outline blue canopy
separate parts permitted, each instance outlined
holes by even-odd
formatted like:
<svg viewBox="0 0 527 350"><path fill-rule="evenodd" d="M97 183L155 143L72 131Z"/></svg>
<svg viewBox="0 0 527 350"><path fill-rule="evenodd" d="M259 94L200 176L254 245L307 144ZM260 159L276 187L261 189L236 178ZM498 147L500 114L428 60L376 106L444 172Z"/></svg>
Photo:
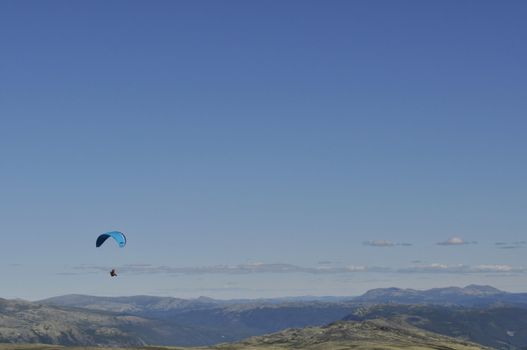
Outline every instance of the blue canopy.
<svg viewBox="0 0 527 350"><path fill-rule="evenodd" d="M111 231L113 232L108 232L100 235L97 239L96 243L96 247L100 247L108 238L112 237L118 243L119 247L123 248L126 244L126 239L125 235L121 232L117 231Z"/></svg>

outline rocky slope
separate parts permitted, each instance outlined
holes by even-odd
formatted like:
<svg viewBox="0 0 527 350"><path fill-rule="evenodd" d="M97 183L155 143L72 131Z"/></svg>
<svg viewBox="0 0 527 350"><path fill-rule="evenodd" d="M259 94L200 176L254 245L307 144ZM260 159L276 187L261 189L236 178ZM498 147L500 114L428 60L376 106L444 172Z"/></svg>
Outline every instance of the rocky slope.
<svg viewBox="0 0 527 350"><path fill-rule="evenodd" d="M28 343L77 344L96 345L100 344L115 345L143 345L144 341L127 331L127 329L149 322L137 317L108 315L85 310L67 310L57 307L41 305L23 301L13 301L0 299L0 342L7 343Z"/></svg>
<svg viewBox="0 0 527 350"><path fill-rule="evenodd" d="M513 349L525 349L527 345L527 309L507 306L496 306L485 308L448 307L433 305L376 305L374 306L358 308L355 312L344 319L351 320L363 320L383 318L388 319L396 319L400 321L425 330L457 338L464 339L498 349L508 350Z"/></svg>
<svg viewBox="0 0 527 350"><path fill-rule="evenodd" d="M316 350L337 350L352 349L359 350L374 349L378 350L385 349L390 350L399 349L422 350L430 349L445 350L475 350L487 348L469 342L447 337L422 330L404 323L378 319L359 322L340 321L324 327L312 327L300 329L288 329L278 333L255 337L236 343L219 345L200 349L205 350L270 350L293 349ZM66 348L42 345L32 345L4 346L0 345L0 350L65 350ZM135 350L161 350L178 349L182 350L184 348L134 347ZM83 350L96 350L86 348Z"/></svg>
<svg viewBox="0 0 527 350"><path fill-rule="evenodd" d="M17 300L10 300L0 299L0 343L39 343L84 346L138 346L146 344L175 344L190 345L211 340L218 342L223 340L222 336L209 330L171 324L159 321L129 315L125 315L75 308L67 308L40 304Z"/></svg>
<svg viewBox="0 0 527 350"><path fill-rule="evenodd" d="M314 327L299 329L289 329L278 333L252 338L237 344L229 344L218 346L217 349L306 349L310 350L349 349L448 349L468 350L484 349L483 346L425 331L404 323L381 319L358 322L348 322L344 321L336 322L324 327Z"/></svg>

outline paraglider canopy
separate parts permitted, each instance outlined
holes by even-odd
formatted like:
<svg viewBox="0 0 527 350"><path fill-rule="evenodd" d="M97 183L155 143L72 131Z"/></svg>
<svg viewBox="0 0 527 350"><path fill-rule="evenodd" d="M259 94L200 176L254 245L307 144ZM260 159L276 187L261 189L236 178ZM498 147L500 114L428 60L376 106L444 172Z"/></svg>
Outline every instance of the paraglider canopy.
<svg viewBox="0 0 527 350"><path fill-rule="evenodd" d="M121 248L125 247L126 243L126 239L125 235L121 232L117 231L111 231L113 232L108 232L100 235L97 239L96 243L96 247L100 247L108 238L112 237L118 244Z"/></svg>

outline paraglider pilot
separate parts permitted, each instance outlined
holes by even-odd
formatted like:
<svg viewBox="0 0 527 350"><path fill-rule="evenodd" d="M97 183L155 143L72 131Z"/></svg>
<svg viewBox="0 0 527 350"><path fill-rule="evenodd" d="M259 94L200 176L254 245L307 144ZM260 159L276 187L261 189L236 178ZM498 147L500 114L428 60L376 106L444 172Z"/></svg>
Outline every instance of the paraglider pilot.
<svg viewBox="0 0 527 350"><path fill-rule="evenodd" d="M97 239L96 242L96 246L97 248L101 247L106 240L111 237L112 238L117 242L120 248L124 248L126 245L126 239L125 235L121 232L117 231L111 231L113 232L108 232L100 235ZM113 277L117 277L117 273L114 267L110 272L110 276Z"/></svg>

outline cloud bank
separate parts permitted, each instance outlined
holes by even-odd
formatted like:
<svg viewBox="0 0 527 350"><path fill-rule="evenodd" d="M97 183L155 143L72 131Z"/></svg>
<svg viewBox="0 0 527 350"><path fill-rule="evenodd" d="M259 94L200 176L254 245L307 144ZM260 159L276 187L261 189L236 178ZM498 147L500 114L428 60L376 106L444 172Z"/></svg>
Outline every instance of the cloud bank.
<svg viewBox="0 0 527 350"><path fill-rule="evenodd" d="M517 268L507 265L486 264L473 266L461 264L450 265L446 264L434 263L433 264L419 265L407 268L399 269L398 272L415 273L446 273L463 274L486 273L521 273L526 272L526 268Z"/></svg>
<svg viewBox="0 0 527 350"><path fill-rule="evenodd" d="M330 266L307 267L283 263L252 263L250 264L228 265L221 265L190 267L157 266L145 264L124 265L118 268L118 272L126 274L157 274L176 275L180 274L193 275L216 274L233 275L256 274L283 274L300 273L321 275L338 274L371 273L422 273L426 274L435 273L466 274L491 273L526 273L527 269L503 264L483 264L471 266L472 265L456 264L452 265L439 263L423 264L418 264L410 267L398 268L375 266L370 266L354 265L338 267ZM95 271L101 271L108 272L106 267L91 265L83 265L74 267L75 273L81 274L86 273L91 273ZM69 274L73 272L63 272L59 274Z"/></svg>

